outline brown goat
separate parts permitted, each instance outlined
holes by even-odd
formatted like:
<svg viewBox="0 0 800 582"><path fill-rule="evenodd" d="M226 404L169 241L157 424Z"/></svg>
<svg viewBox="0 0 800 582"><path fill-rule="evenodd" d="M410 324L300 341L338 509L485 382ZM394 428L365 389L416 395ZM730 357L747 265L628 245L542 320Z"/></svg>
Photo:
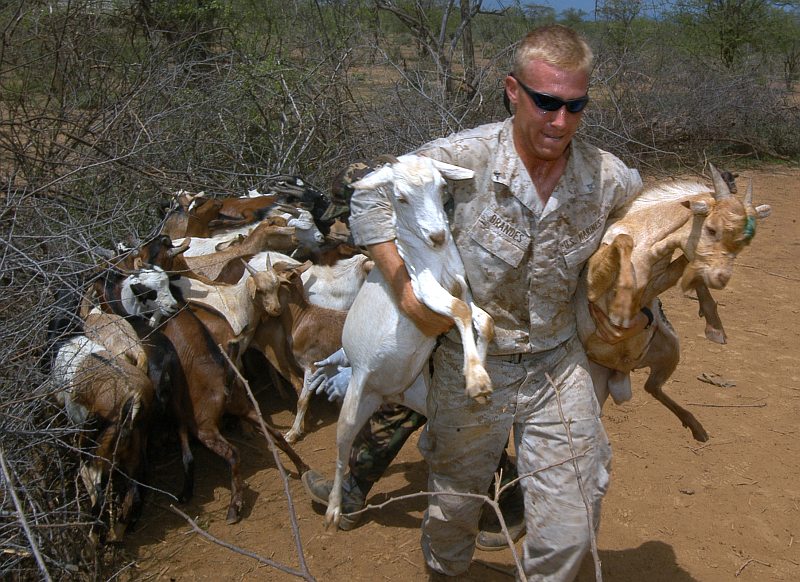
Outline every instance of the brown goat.
<svg viewBox="0 0 800 582"><path fill-rule="evenodd" d="M212 280L217 279L226 265L232 260L251 256L261 251L268 249L280 252L291 252L298 247L298 241L295 235L295 228L289 227L275 226L268 221L258 225L241 243L212 254L192 257L184 257L189 269Z"/></svg>
<svg viewBox="0 0 800 582"><path fill-rule="evenodd" d="M130 323L120 315L102 312L97 308L93 308L84 319L84 333L90 339L105 347L110 353L117 357L124 357L130 363L144 372L148 371L148 361L146 353L135 331Z"/></svg>
<svg viewBox="0 0 800 582"><path fill-rule="evenodd" d="M188 437L189 433L195 435L201 443L228 462L231 473L231 499L226 517L228 524L239 521L242 504L242 482L239 470L239 454L236 448L226 440L220 431L223 414L229 414L244 419L260 430L259 417L240 383L234 382L227 364L214 340L193 309L182 309L179 313L165 321L160 329L175 347L187 380L188 392L183 394L173 393L173 409L178 419L178 428L183 454L186 479L182 499L191 498L193 487L192 457ZM268 433L274 438L277 445L292 460L299 474L307 470L307 466L274 428L267 426ZM223 317L217 314L219 325L227 325Z"/></svg>
<svg viewBox="0 0 800 582"><path fill-rule="evenodd" d="M302 436L304 419L311 395L308 380L315 369L314 362L323 359L341 347L342 330L347 312L329 309L308 303L304 292L299 267L283 271L280 292L281 315L264 319L258 327L251 346L258 348L277 371L290 382L298 394L297 413L292 427L285 435L287 442L295 442ZM282 267L277 263L274 267L279 273Z"/></svg>

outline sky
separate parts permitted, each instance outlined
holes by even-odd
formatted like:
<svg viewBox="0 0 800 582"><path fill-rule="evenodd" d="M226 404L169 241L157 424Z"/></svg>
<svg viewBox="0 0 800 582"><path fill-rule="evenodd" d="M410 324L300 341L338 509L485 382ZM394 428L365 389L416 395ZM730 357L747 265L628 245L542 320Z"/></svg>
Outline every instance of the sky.
<svg viewBox="0 0 800 582"><path fill-rule="evenodd" d="M535 3L548 5L555 9L557 14L569 8L573 8L582 10L591 16L595 8L595 0L568 0L564 1L552 0L542 0Z"/></svg>
<svg viewBox="0 0 800 582"><path fill-rule="evenodd" d="M546 5L551 7L555 10L557 15L569 8L573 8L582 10L587 14L590 19L594 16L595 0L534 0L528 1L522 0L521 4L533 4ZM484 6L510 5L513 4L513 0L484 0Z"/></svg>

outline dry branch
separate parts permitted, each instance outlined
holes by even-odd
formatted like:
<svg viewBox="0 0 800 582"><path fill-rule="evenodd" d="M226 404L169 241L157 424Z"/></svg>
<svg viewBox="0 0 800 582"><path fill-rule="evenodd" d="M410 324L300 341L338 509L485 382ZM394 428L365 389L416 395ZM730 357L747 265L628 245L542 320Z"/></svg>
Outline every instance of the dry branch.
<svg viewBox="0 0 800 582"><path fill-rule="evenodd" d="M549 373L545 373L545 377L555 392L560 419L565 428L569 444L570 452L573 458L573 465L576 476L577 482L586 511L590 537L591 552L593 557L595 569L595 574L597 582L602 582L601 562L599 556L597 545L594 521L594 513L583 486L583 479L578 464L570 427L570 424L564 416L561 400L561 388L554 383Z"/></svg>
<svg viewBox="0 0 800 582"><path fill-rule="evenodd" d="M17 516L25 532L38 565L41 573L45 580L50 582L52 579L46 566L43 559L26 518L23 508L18 496L9 471L6 462L4 450L0 447L0 464L5 480L7 489L11 496L17 513Z"/></svg>
<svg viewBox="0 0 800 582"><path fill-rule="evenodd" d="M238 379L245 388L249 398L257 414L262 434L266 440L271 451L282 481L287 502L287 507L301 570L299 576L311 582L315 580L309 571L306 563L296 514L289 486L288 477L282 463L276 446L267 428L258 404L247 381L241 374L222 346L218 344L217 346L230 367L235 373ZM286 571L284 565L279 568Z"/></svg>
<svg viewBox="0 0 800 582"><path fill-rule="evenodd" d="M305 570L296 570L267 558L224 541L207 532L186 514L170 503L170 510L186 520L195 532L206 539L218 545L234 552L254 559L263 564L274 568L291 575L307 580L311 582L316 580Z"/></svg>

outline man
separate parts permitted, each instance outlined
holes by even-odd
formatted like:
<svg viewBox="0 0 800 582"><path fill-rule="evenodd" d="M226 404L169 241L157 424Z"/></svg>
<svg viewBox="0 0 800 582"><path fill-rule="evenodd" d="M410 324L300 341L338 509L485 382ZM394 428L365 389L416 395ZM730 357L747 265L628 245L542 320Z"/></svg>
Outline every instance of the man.
<svg viewBox="0 0 800 582"><path fill-rule="evenodd" d="M516 114L504 122L483 126L426 144L417 153L475 170L475 178L453 184L451 226L476 303L493 316L497 332L485 364L495 387L489 404L478 405L463 393L462 353L457 334L447 333L434 354L432 383L428 398L429 418L418 445L430 468L429 490L441 493L485 493L513 427L518 470L524 492L526 531L523 550L523 566L528 580L573 580L589 547L591 536L589 524L598 525L600 502L608 487L610 450L588 371L586 355L576 335L574 293L583 264L598 247L609 215L640 191L641 177L612 155L573 138L587 103L592 54L587 44L571 29L555 24L532 31L520 43L504 87ZM401 309L429 336L447 332L453 323L418 302L395 245L391 211L382 192L359 191L352 197L350 225L356 242L367 246L378 268L392 284ZM474 552L481 501L456 495L432 496L422 524L422 549L431 571L455 577L467 570ZM602 313L592 310L601 333L612 342L639 333L647 324L647 316L639 315L627 330L613 327Z"/></svg>

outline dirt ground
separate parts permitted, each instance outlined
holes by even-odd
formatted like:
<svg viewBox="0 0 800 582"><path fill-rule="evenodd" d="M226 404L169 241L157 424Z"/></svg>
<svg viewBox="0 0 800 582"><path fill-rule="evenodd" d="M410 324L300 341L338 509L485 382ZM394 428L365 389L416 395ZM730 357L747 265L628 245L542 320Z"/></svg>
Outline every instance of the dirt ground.
<svg viewBox="0 0 800 582"><path fill-rule="evenodd" d="M715 293L728 336L727 346L706 341L695 301L674 290L663 296L665 311L681 337L681 363L665 389L698 417L712 437L706 444L698 443L671 413L642 390L646 372L635 373L633 400L620 407L608 402L603 412L614 453L611 490L605 500L598 542L603 580L621 582L800 581L800 238L798 197L800 193L800 170L780 167L742 172L738 181L743 192L748 177L753 177L756 202L772 205L772 216L760 223L753 244L740 257L728 288ZM370 511L361 527L349 532L329 532L324 529L322 508L313 507L298 478L288 480L305 558L312 576L321 581L427 579L419 545L419 527L426 500L416 497ZM290 523L287 500L279 474L263 442L232 429L229 434L240 449L246 483L244 518L234 526L224 524L230 484L227 466L196 444L197 488L194 500L181 508L211 534L235 546L296 569L300 562ZM292 576L199 537L182 518L171 512L167 495L149 494L142 518L122 549L131 564L119 577L136 580L291 580ZM307 463L333 475L336 407L320 399L312 403L309 434L296 448ZM372 504L425 489L427 470L416 448L416 434L369 497ZM501 581L513 579L513 560L510 550L490 553L477 550L466 580ZM178 448L153 468L155 485L175 493L180 487ZM284 431L293 417L276 395L266 391L259 396L263 411ZM698 380L705 372L736 383L724 388ZM589 556L578 580L594 580L594 566Z"/></svg>

